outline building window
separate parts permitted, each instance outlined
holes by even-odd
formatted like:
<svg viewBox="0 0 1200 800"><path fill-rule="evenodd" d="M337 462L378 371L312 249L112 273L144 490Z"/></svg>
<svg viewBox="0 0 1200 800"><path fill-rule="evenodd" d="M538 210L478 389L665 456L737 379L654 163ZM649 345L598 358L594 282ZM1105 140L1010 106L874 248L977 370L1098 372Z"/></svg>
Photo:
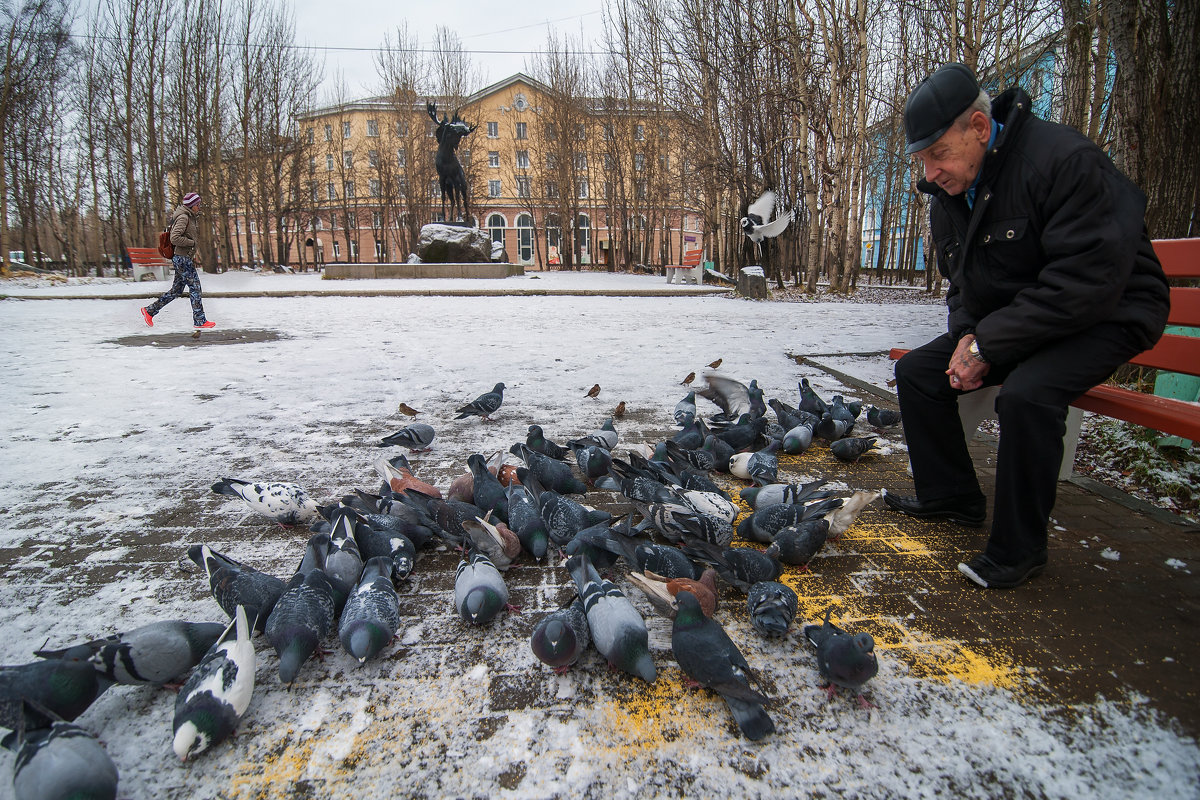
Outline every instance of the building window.
<svg viewBox="0 0 1200 800"><path fill-rule="evenodd" d="M605 199L611 199L613 195L613 186L611 181L605 181L603 185L603 195Z"/></svg>
<svg viewBox="0 0 1200 800"><path fill-rule="evenodd" d="M546 123L544 128L545 132L545 138L550 141L557 141L557 126L553 123Z"/></svg>
<svg viewBox="0 0 1200 800"><path fill-rule="evenodd" d="M488 180L488 196L492 198L499 198L501 195L501 180Z"/></svg>
<svg viewBox="0 0 1200 800"><path fill-rule="evenodd" d="M470 166L471 160L471 149L466 149L461 151L460 150L459 159L461 166L465 168Z"/></svg>
<svg viewBox="0 0 1200 800"><path fill-rule="evenodd" d="M354 181L347 181L345 185L345 196L347 199L351 199L355 198L355 185Z"/></svg>
<svg viewBox="0 0 1200 800"><path fill-rule="evenodd" d="M548 180L545 183L546 198L559 198L558 182Z"/></svg>
<svg viewBox="0 0 1200 800"><path fill-rule="evenodd" d="M576 240L581 256L581 260L586 259L590 250L590 240L591 236L590 221L589 216L581 214L576 218Z"/></svg>
<svg viewBox="0 0 1200 800"><path fill-rule="evenodd" d="M306 140L308 144L314 144L314 132L313 128L308 128L306 132Z"/></svg>
<svg viewBox="0 0 1200 800"><path fill-rule="evenodd" d="M332 200L337 199L337 196L335 186L333 182L329 182L327 185L327 195L328 199Z"/></svg>
<svg viewBox="0 0 1200 800"><path fill-rule="evenodd" d="M406 151L403 147L397 150L397 164L399 168L406 168Z"/></svg>
<svg viewBox="0 0 1200 800"><path fill-rule="evenodd" d="M663 155L659 157L659 165L661 170L666 171L669 167L669 155Z"/></svg>
<svg viewBox="0 0 1200 800"><path fill-rule="evenodd" d="M336 240L332 242L334 258L336 259L340 258L340 244Z"/></svg>
<svg viewBox="0 0 1200 800"><path fill-rule="evenodd" d="M440 184L438 180L432 180L430 186L430 197L435 198L439 198L442 196Z"/></svg>
<svg viewBox="0 0 1200 800"><path fill-rule="evenodd" d="M531 262L533 255L533 221L529 214L521 214L517 219L518 243L518 258L521 262L526 263Z"/></svg>
<svg viewBox="0 0 1200 800"><path fill-rule="evenodd" d="M397 189L400 196L407 196L408 192L408 180L406 176L402 176L398 178L397 185Z"/></svg>
<svg viewBox="0 0 1200 800"><path fill-rule="evenodd" d="M525 177L517 177L517 196L523 198L529 198L531 195L531 186L529 178Z"/></svg>
<svg viewBox="0 0 1200 800"><path fill-rule="evenodd" d="M610 141L614 139L614 132L612 124L605 124L603 127L605 140Z"/></svg>
<svg viewBox="0 0 1200 800"><path fill-rule="evenodd" d="M315 172L316 168L316 161L315 157L310 157L310 173Z"/></svg>
<svg viewBox="0 0 1200 800"><path fill-rule="evenodd" d="M375 257L377 261L382 261L384 257L383 244L381 241L377 240L375 242Z"/></svg>
<svg viewBox="0 0 1200 800"><path fill-rule="evenodd" d="M635 170L640 171L644 169L645 159L644 154L640 153L634 153L634 164Z"/></svg>
<svg viewBox="0 0 1200 800"><path fill-rule="evenodd" d="M497 168L500 166L500 157L498 151L489 151L488 156L488 167Z"/></svg>
<svg viewBox="0 0 1200 800"><path fill-rule="evenodd" d="M318 187L314 184L312 187L311 196L311 200L314 202L318 202L319 198Z"/></svg>
<svg viewBox="0 0 1200 800"><path fill-rule="evenodd" d="M382 216L381 212L377 211L372 211L372 229L378 229L382 227Z"/></svg>
<svg viewBox="0 0 1200 800"><path fill-rule="evenodd" d="M408 136L409 130L408 120L401 120L396 122L396 134L400 137Z"/></svg>
<svg viewBox="0 0 1200 800"><path fill-rule="evenodd" d="M530 165L529 152L526 150L518 150L516 153L516 168L525 170L529 169Z"/></svg>
<svg viewBox="0 0 1200 800"><path fill-rule="evenodd" d="M574 160L575 171L586 171L588 168L588 161L586 153L580 153L575 155Z"/></svg>
<svg viewBox="0 0 1200 800"><path fill-rule="evenodd" d="M346 169L353 169L353 151L343 151L343 167Z"/></svg>
<svg viewBox="0 0 1200 800"><path fill-rule="evenodd" d="M498 129L498 122L492 122L490 121L486 123L487 125L487 138L499 138Z"/></svg>
<svg viewBox="0 0 1200 800"><path fill-rule="evenodd" d="M328 153L326 159L326 171L333 171L334 167L334 161L333 157L331 153Z"/></svg>
<svg viewBox="0 0 1200 800"><path fill-rule="evenodd" d="M379 155L377 150L368 150L368 157L369 167L376 170L379 166Z"/></svg>
<svg viewBox="0 0 1200 800"><path fill-rule="evenodd" d="M611 154L605 152L604 157L604 167L606 171L615 171L615 161Z"/></svg>
<svg viewBox="0 0 1200 800"><path fill-rule="evenodd" d="M369 195L374 198L378 198L380 195L380 181L377 179L369 179Z"/></svg>
<svg viewBox="0 0 1200 800"><path fill-rule="evenodd" d="M236 207L240 205L239 199L239 195L236 191L232 193L231 202L232 206Z"/></svg>
<svg viewBox="0 0 1200 800"><path fill-rule="evenodd" d="M500 243L502 246L504 242L504 235L506 224L504 217L499 214L491 214L488 218L487 225L491 240L495 243Z"/></svg>
<svg viewBox="0 0 1200 800"><path fill-rule="evenodd" d="M589 195L589 185L587 179L577 181L577 196L581 199L586 199Z"/></svg>
<svg viewBox="0 0 1200 800"><path fill-rule="evenodd" d="M332 125L328 124L324 124L324 141L332 141Z"/></svg>
<svg viewBox="0 0 1200 800"><path fill-rule="evenodd" d="M379 137L378 121L374 119L367 119L367 137Z"/></svg>
<svg viewBox="0 0 1200 800"><path fill-rule="evenodd" d="M548 152L546 155L546 166L547 170L553 170L557 169L557 164L558 162L556 153L552 152Z"/></svg>
<svg viewBox="0 0 1200 800"><path fill-rule="evenodd" d="M638 200L645 200L647 197L648 191L648 185L646 181L637 181L636 186L636 196Z"/></svg>
<svg viewBox="0 0 1200 800"><path fill-rule="evenodd" d="M636 124L634 128L634 139L638 141L644 140L645 137L644 132L644 124Z"/></svg>
<svg viewBox="0 0 1200 800"><path fill-rule="evenodd" d="M581 141L586 140L586 128L584 124L580 123L576 125L576 139Z"/></svg>
<svg viewBox="0 0 1200 800"><path fill-rule="evenodd" d="M348 121L344 121L342 124L342 134L344 139L347 139L351 137L351 123Z"/></svg>
<svg viewBox="0 0 1200 800"><path fill-rule="evenodd" d="M515 138L519 140L527 139L527 123L523 122L517 122L515 125Z"/></svg>
<svg viewBox="0 0 1200 800"><path fill-rule="evenodd" d="M324 229L323 219L319 216L315 219L314 226L314 230L320 231Z"/></svg>

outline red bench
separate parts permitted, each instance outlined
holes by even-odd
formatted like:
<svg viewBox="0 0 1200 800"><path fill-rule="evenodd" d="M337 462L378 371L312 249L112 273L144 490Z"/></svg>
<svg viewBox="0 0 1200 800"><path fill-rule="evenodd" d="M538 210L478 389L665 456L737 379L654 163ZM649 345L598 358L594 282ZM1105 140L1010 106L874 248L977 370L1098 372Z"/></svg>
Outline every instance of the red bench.
<svg viewBox="0 0 1200 800"><path fill-rule="evenodd" d="M695 249L684 254L679 265L665 265L666 274L668 283L683 283L688 282L698 284L703 284L703 271L702 260L703 250Z"/></svg>
<svg viewBox="0 0 1200 800"><path fill-rule="evenodd" d="M134 281L151 280L167 280L168 270L172 268L172 262L161 257L156 248L141 248L127 247L126 250L129 256L132 267Z"/></svg>
<svg viewBox="0 0 1200 800"><path fill-rule="evenodd" d="M1149 394L1108 384L1102 384L1091 389L1073 403L1067 421L1063 463L1060 469L1060 479L1071 475L1082 411L1093 412L1192 440L1200 440L1200 403ZM1131 359L1130 364L1200 377L1200 337L1166 333L1153 348ZM1200 238L1153 241L1153 246L1167 276L1174 283L1200 280ZM1170 308L1167 325L1200 326L1200 286L1173 285L1170 290ZM961 395L959 405L964 429L970 438L984 418L994 417L994 402L997 386ZM888 353L893 360L907 353L907 349L894 348Z"/></svg>

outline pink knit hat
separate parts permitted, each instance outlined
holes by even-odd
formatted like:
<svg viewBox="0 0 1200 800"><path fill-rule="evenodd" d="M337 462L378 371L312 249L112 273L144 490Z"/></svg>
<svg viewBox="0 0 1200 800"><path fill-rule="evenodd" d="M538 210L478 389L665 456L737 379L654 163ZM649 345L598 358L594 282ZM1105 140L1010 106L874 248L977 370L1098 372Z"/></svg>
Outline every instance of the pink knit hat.
<svg viewBox="0 0 1200 800"><path fill-rule="evenodd" d="M201 199L200 195L194 192L189 192L183 197L182 202L184 206L191 206L197 204Z"/></svg>

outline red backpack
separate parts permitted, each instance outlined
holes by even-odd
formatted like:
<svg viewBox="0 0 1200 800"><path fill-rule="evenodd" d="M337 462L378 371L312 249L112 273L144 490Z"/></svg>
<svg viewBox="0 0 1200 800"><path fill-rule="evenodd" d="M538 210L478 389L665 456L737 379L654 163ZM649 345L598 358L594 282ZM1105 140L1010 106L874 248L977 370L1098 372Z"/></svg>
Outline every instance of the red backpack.
<svg viewBox="0 0 1200 800"><path fill-rule="evenodd" d="M174 252L174 248L170 238L170 226L159 234L157 249L160 255L166 259L172 259Z"/></svg>

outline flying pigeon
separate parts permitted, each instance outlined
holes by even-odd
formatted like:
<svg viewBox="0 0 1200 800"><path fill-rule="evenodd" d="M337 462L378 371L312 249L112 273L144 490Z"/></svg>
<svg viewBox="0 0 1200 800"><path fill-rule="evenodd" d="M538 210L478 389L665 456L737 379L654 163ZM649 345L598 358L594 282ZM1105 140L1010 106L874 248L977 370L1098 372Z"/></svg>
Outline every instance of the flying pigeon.
<svg viewBox="0 0 1200 800"><path fill-rule="evenodd" d="M255 512L273 519L280 524L287 526L312 523L320 519L317 505L301 487L293 483L267 482L250 482L233 478L223 478L211 486L213 493L240 498Z"/></svg>
<svg viewBox="0 0 1200 800"><path fill-rule="evenodd" d="M744 414L749 414L753 417L762 416L766 409L761 390L755 380L748 386L736 380L718 375L706 375L707 385L697 388L696 393L712 401L722 410L725 419L736 420Z"/></svg>
<svg viewBox="0 0 1200 800"><path fill-rule="evenodd" d="M467 554L458 565L455 576L454 599L456 609L462 618L471 624L484 625L492 621L502 609L508 605L509 593L502 576L494 564L482 553L469 548Z"/></svg>
<svg viewBox="0 0 1200 800"><path fill-rule="evenodd" d="M772 221L771 216L776 207L777 197L775 192L767 190L759 198L749 205L746 216L742 217L740 223L745 234L756 244L761 244L764 238L772 238L781 234L793 219L793 212L789 210L778 215Z"/></svg>
<svg viewBox="0 0 1200 800"><path fill-rule="evenodd" d="M420 423L413 423L385 437L378 443L378 447L397 446L408 448L412 452L426 452L430 450L430 446L436 435L434 428L428 424Z"/></svg>
<svg viewBox="0 0 1200 800"><path fill-rule="evenodd" d="M263 631L272 608L285 588L285 583L280 579L249 567L204 545L193 545L188 548L188 556L192 561L205 568L212 594L224 612L232 618L237 607L243 606L255 630Z"/></svg>
<svg viewBox="0 0 1200 800"><path fill-rule="evenodd" d="M115 798L117 794L118 770L100 742L83 728L68 722L56 722L50 727L27 734L17 752L13 775L13 789L16 800L58 800L68 798Z"/></svg>
<svg viewBox="0 0 1200 800"><path fill-rule="evenodd" d="M249 706L255 683L255 653L245 607L239 606L234 610L234 618L221 641L214 645L179 692L175 705L173 749L177 756L184 761L209 749L231 735L238 721ZM235 638L228 638L231 631Z"/></svg>
<svg viewBox="0 0 1200 800"><path fill-rule="evenodd" d="M265 635L279 657L279 674L281 682L288 685L294 683L301 667L320 647L320 642L332 629L336 620L334 590L330 579L322 569L314 568L306 572L297 571L274 607L267 621ZM317 533L313 538L322 537L328 542L327 535ZM310 540L310 548L319 546Z"/></svg>
<svg viewBox="0 0 1200 800"><path fill-rule="evenodd" d="M532 631L530 642L532 651L539 660L551 667L558 673L564 673L574 664L590 642L590 633L582 601L576 595L571 603L544 616Z"/></svg>
<svg viewBox="0 0 1200 800"><path fill-rule="evenodd" d="M470 416L480 416L483 421L488 421L491 414L495 413L501 406L503 401L503 392L505 388L505 384L501 382L496 384L491 391L481 395L471 402L457 409L455 419L463 419Z"/></svg>
<svg viewBox="0 0 1200 800"><path fill-rule="evenodd" d="M116 634L62 650L39 650L34 653L41 658L62 658L71 653L83 654L101 676L112 682L125 685L151 684L160 686L176 682L195 666L223 633L225 626L217 623L196 623L179 620L171 620L151 623L128 632Z"/></svg>
<svg viewBox="0 0 1200 800"><path fill-rule="evenodd" d="M865 455L871 452L877 437L871 436L867 437L860 437L842 438L832 442L829 447L833 453L839 460L849 463L856 463Z"/></svg>
<svg viewBox="0 0 1200 800"><path fill-rule="evenodd" d="M857 518L861 511L881 496L881 492L860 490L845 500L841 507L829 512L826 517L830 523L828 538L835 539L844 534Z"/></svg>
<svg viewBox="0 0 1200 800"><path fill-rule="evenodd" d="M760 581L750 586L747 603L752 626L765 636L784 636L797 612L798 598L795 591L783 584L773 581Z"/></svg>
<svg viewBox="0 0 1200 800"><path fill-rule="evenodd" d="M0 667L0 725L16 732L18 741L25 731L49 727L58 720L72 721L85 711L98 696L111 684L101 678L91 663L86 660L87 648L77 648L67 653L67 658L36 661L21 665Z"/></svg>
<svg viewBox="0 0 1200 800"><path fill-rule="evenodd" d="M654 682L657 673L648 648L648 634L644 620L628 599L615 584L601 578L586 556L577 555L567 559L567 567L582 600L593 642L596 648L611 665L648 682Z"/></svg>
<svg viewBox="0 0 1200 800"><path fill-rule="evenodd" d="M688 592L680 592L677 598L678 609L672 627L672 651L681 670L698 685L716 691L725 701L743 734L754 742L775 731L773 723L763 707L770 700L750 687L751 670L743 655L719 623L705 616L696 597Z"/></svg>
<svg viewBox="0 0 1200 800"><path fill-rule="evenodd" d="M867 633L850 634L829 621L832 609L827 609L823 625L809 625L804 628L804 635L817 649L817 662L820 675L827 683L827 691L831 699L839 686L856 692L860 706L867 708L872 706L863 695L862 686L878 673L878 663L874 650L874 639Z"/></svg>
<svg viewBox="0 0 1200 800"><path fill-rule="evenodd" d="M874 428L879 429L896 425L901 421L901 417L900 412L887 409L881 409L871 405L866 408L867 415L866 418L868 423Z"/></svg>
<svg viewBox="0 0 1200 800"><path fill-rule="evenodd" d="M399 600L390 578L392 567L390 559L376 556L365 563L361 579L348 600L339 620L338 635L343 648L361 664L380 653L385 646L393 639L400 625Z"/></svg>

